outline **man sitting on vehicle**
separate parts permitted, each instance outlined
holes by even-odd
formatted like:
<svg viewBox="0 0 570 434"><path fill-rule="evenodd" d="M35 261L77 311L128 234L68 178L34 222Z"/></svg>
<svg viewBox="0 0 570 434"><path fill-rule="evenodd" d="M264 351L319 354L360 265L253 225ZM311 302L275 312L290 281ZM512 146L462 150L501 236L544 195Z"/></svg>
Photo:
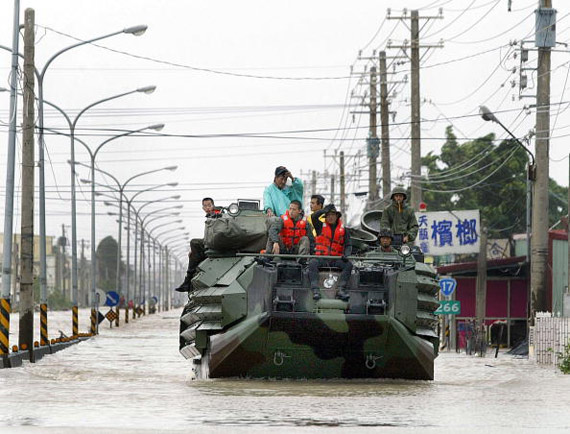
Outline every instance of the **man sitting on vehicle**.
<svg viewBox="0 0 570 434"><path fill-rule="evenodd" d="M352 247L349 232L344 226L341 218L341 213L337 211L334 205L330 204L323 209L314 213L313 218L315 229L317 235L315 239L315 254L319 256L331 256L338 257L338 259L320 258L314 258L309 261L309 277L314 300L319 300L321 297L319 286L319 267L334 267L342 269L338 285L339 290L336 297L345 300L349 299L349 295L346 289L351 273L353 265L347 258L352 252ZM321 222L319 218L323 213L325 216L325 223Z"/></svg>
<svg viewBox="0 0 570 434"><path fill-rule="evenodd" d="M192 239L190 242L189 263L185 279L183 283L178 287L174 289L179 292L187 292L191 290L191 281L196 271L199 264L206 259L204 241L203 239ZM213 198L208 197L202 198L202 210L206 213L205 218L214 218L221 214L221 210L215 207Z"/></svg>
<svg viewBox="0 0 570 434"><path fill-rule="evenodd" d="M380 248L381 252L383 252L390 253L395 252L394 248L391 246L393 237L391 231L387 229L381 229L379 234Z"/></svg>
<svg viewBox="0 0 570 434"><path fill-rule="evenodd" d="M267 247L266 252L270 254L291 254L306 255L310 254L311 248L314 243L314 239L310 225L302 214L302 206L301 202L297 200L292 200L288 210L276 221L270 227Z"/></svg>

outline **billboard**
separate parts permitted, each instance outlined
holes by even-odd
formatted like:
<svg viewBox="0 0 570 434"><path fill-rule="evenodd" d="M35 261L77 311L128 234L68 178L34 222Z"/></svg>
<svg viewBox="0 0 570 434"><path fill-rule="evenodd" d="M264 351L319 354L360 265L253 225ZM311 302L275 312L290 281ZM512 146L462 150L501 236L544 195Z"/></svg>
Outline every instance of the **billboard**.
<svg viewBox="0 0 570 434"><path fill-rule="evenodd" d="M415 212L419 228L418 235L415 241L415 245L419 246L423 253L427 255L467 254L479 252L480 238L480 217L479 210L465 210L461 211L419 212Z"/></svg>

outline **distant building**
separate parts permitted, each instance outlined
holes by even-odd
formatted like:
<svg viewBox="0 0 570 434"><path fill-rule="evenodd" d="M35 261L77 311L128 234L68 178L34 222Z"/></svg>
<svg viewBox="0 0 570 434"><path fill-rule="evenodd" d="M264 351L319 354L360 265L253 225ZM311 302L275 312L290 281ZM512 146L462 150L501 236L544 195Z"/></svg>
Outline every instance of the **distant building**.
<svg viewBox="0 0 570 434"><path fill-rule="evenodd" d="M515 345L526 337L529 286L528 265L526 261L527 244L525 233L513 236L515 256L496 259L487 259L487 276L485 322L488 326L499 320L507 324L506 336L503 336L503 344ZM547 280L547 310L558 316L563 316L563 301L568 292L568 232L564 230L551 230L548 237L549 241ZM437 271L442 276L449 276L457 279L457 288L452 298L461 302L461 314L455 317L451 326L460 331L465 323L476 316L476 301L477 261L438 266Z"/></svg>

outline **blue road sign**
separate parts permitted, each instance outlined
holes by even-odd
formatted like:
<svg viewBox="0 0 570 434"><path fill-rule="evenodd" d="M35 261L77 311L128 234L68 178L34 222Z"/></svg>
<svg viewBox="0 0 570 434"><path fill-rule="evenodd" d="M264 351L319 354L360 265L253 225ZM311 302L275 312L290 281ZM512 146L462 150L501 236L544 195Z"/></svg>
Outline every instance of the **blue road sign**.
<svg viewBox="0 0 570 434"><path fill-rule="evenodd" d="M445 296L450 296L455 291L457 284L456 280L452 278L446 277L440 279L439 283L440 285L440 289L441 293Z"/></svg>
<svg viewBox="0 0 570 434"><path fill-rule="evenodd" d="M118 293L114 291L108 291L106 294L105 306L113 307L115 306L119 303L120 297Z"/></svg>

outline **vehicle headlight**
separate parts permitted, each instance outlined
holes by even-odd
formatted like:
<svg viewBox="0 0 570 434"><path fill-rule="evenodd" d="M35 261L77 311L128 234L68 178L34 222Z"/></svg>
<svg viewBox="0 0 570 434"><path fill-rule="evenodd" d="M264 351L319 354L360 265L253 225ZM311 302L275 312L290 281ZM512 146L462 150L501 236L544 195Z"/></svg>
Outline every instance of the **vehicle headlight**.
<svg viewBox="0 0 570 434"><path fill-rule="evenodd" d="M406 245L402 245L400 251L402 255L407 256L411 253L411 249L410 246Z"/></svg>
<svg viewBox="0 0 570 434"><path fill-rule="evenodd" d="M233 203L229 205L228 209L228 213L233 216L237 215L238 214L240 210L238 205L237 203Z"/></svg>

